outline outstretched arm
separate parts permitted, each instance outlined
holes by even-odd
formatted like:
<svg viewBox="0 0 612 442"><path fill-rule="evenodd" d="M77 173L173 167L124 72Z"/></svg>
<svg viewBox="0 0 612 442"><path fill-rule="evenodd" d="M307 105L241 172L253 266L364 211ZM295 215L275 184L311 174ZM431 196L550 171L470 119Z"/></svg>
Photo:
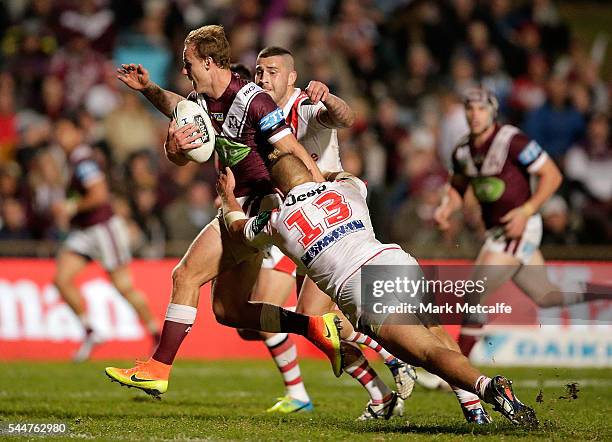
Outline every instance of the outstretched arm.
<svg viewBox="0 0 612 442"><path fill-rule="evenodd" d="M117 70L117 78L134 90L141 92L158 110L169 118L172 118L172 113L178 102L185 99L180 95L162 88L150 79L148 71L140 64L123 64Z"/></svg>
<svg viewBox="0 0 612 442"><path fill-rule="evenodd" d="M318 117L321 122L328 127L335 128L351 127L355 120L355 115L351 108L345 101L329 92L329 88L323 83L316 81L310 81L305 91L313 103L316 104L320 101L324 104L326 109L322 109L319 113Z"/></svg>

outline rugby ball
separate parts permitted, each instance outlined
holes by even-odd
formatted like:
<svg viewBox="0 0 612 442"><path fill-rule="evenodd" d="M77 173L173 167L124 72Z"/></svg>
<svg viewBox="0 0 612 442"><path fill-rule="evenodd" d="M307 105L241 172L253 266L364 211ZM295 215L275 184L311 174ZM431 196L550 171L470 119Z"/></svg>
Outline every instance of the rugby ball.
<svg viewBox="0 0 612 442"><path fill-rule="evenodd" d="M178 128L193 122L203 136L193 142L202 143L202 145L193 149L185 151L185 155L192 160L199 163L203 163L209 159L214 151L215 141L215 132L208 114L201 106L194 102L189 100L181 100L174 109L173 116L177 123Z"/></svg>

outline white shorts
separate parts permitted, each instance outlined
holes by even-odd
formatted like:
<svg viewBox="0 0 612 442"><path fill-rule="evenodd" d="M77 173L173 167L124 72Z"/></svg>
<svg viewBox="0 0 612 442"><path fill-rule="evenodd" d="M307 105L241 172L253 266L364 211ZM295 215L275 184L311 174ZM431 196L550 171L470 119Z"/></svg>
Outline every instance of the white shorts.
<svg viewBox="0 0 612 442"><path fill-rule="evenodd" d="M71 230L61 248L69 250L85 257L99 261L104 268L108 271L112 271L119 267L128 263L131 261L131 255L128 230L125 221L120 217L115 215L106 222L99 223L89 227Z"/></svg>
<svg viewBox="0 0 612 442"><path fill-rule="evenodd" d="M481 252L485 251L508 254L513 256L525 265L529 264L534 253L539 249L542 237L542 219L540 214L535 214L528 219L525 229L521 237L517 239L507 239L500 227L489 229L486 233L486 240L482 247Z"/></svg>
<svg viewBox="0 0 612 442"><path fill-rule="evenodd" d="M266 252L262 264L262 269L270 269L289 274L294 277L296 276L296 264L289 258L276 246L271 246Z"/></svg>
<svg viewBox="0 0 612 442"><path fill-rule="evenodd" d="M378 327L383 323L386 315L370 315L362 311L365 300L362 299L361 270L369 265L384 266L405 266L407 271L412 274L414 279L419 279L422 275L418 262L409 254L399 248L390 248L383 251L373 257L356 272L345 281L339 288L335 301L340 309L353 325L357 329L365 330L369 327L372 331L376 332ZM382 269L377 269L376 279L385 280L393 280L397 273L390 268L386 272L383 267ZM380 298L387 305L398 305L403 299L393 297L391 298Z"/></svg>

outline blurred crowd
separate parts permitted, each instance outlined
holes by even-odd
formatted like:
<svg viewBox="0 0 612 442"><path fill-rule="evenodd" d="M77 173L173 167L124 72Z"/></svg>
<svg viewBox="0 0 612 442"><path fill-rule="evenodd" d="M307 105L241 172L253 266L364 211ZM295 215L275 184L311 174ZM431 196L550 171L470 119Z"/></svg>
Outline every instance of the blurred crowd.
<svg viewBox="0 0 612 442"><path fill-rule="evenodd" d="M499 96L501 121L517 125L540 143L558 163L566 177L560 192L542 208L545 226L544 244L612 244L612 154L609 113L611 82L600 74L608 43L603 35L589 46L577 40L552 0L311 0L3 0L0 5L0 240L14 239L61 240L69 227L53 208L65 197L66 161L55 141L55 120L65 112L76 113L110 180L116 211L129 220L136 256L162 257L171 241L189 241L215 215L214 172L212 164L175 167L162 156L168 121L114 77L119 63L142 63L159 85L187 96L191 84L180 74L183 40L189 30L211 22L224 24L235 60L253 69L258 51L266 45L285 46L294 52L300 87L315 79L323 82L352 106L358 117L354 126L339 133L344 168L368 180L374 225L381 239L438 250L469 249L478 245L483 231L478 214L470 207L454 220L453 228L441 235L432 220L454 145L467 131L460 95L465 88L482 83Z"/></svg>

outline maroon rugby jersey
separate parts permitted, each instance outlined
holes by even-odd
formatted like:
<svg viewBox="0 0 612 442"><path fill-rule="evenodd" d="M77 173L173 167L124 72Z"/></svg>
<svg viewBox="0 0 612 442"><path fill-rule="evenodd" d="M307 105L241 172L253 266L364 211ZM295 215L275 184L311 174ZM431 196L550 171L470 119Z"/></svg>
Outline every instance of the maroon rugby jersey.
<svg viewBox="0 0 612 442"><path fill-rule="evenodd" d="M501 225L500 219L511 210L522 205L531 197L530 174L536 172L546 160L547 155L537 143L529 138L516 127L508 125L494 127L494 132L482 146L476 148L469 136L464 138L455 149L452 157L453 167L451 184L462 196L467 189L468 185L472 186L475 194L481 205L483 219L487 228Z"/></svg>
<svg viewBox="0 0 612 442"><path fill-rule="evenodd" d="M68 162L71 178L68 190L68 198L83 197L87 192L87 187L96 182L105 178L104 174L99 165L94 158L93 151L89 146L81 145L73 150L69 155ZM110 202L106 203L91 210L79 212L71 219L71 224L76 227L83 228L104 222L110 219L114 215Z"/></svg>
<svg viewBox="0 0 612 442"><path fill-rule="evenodd" d="M272 144L292 132L285 122L282 112L268 94L255 83L240 79L237 74L233 74L230 83L222 95L217 99L193 92L187 98L196 102L208 111L217 134L215 146L222 167L229 166L236 177L236 196L251 196L271 194L274 190L267 167L269 163L268 156L273 150Z"/></svg>

